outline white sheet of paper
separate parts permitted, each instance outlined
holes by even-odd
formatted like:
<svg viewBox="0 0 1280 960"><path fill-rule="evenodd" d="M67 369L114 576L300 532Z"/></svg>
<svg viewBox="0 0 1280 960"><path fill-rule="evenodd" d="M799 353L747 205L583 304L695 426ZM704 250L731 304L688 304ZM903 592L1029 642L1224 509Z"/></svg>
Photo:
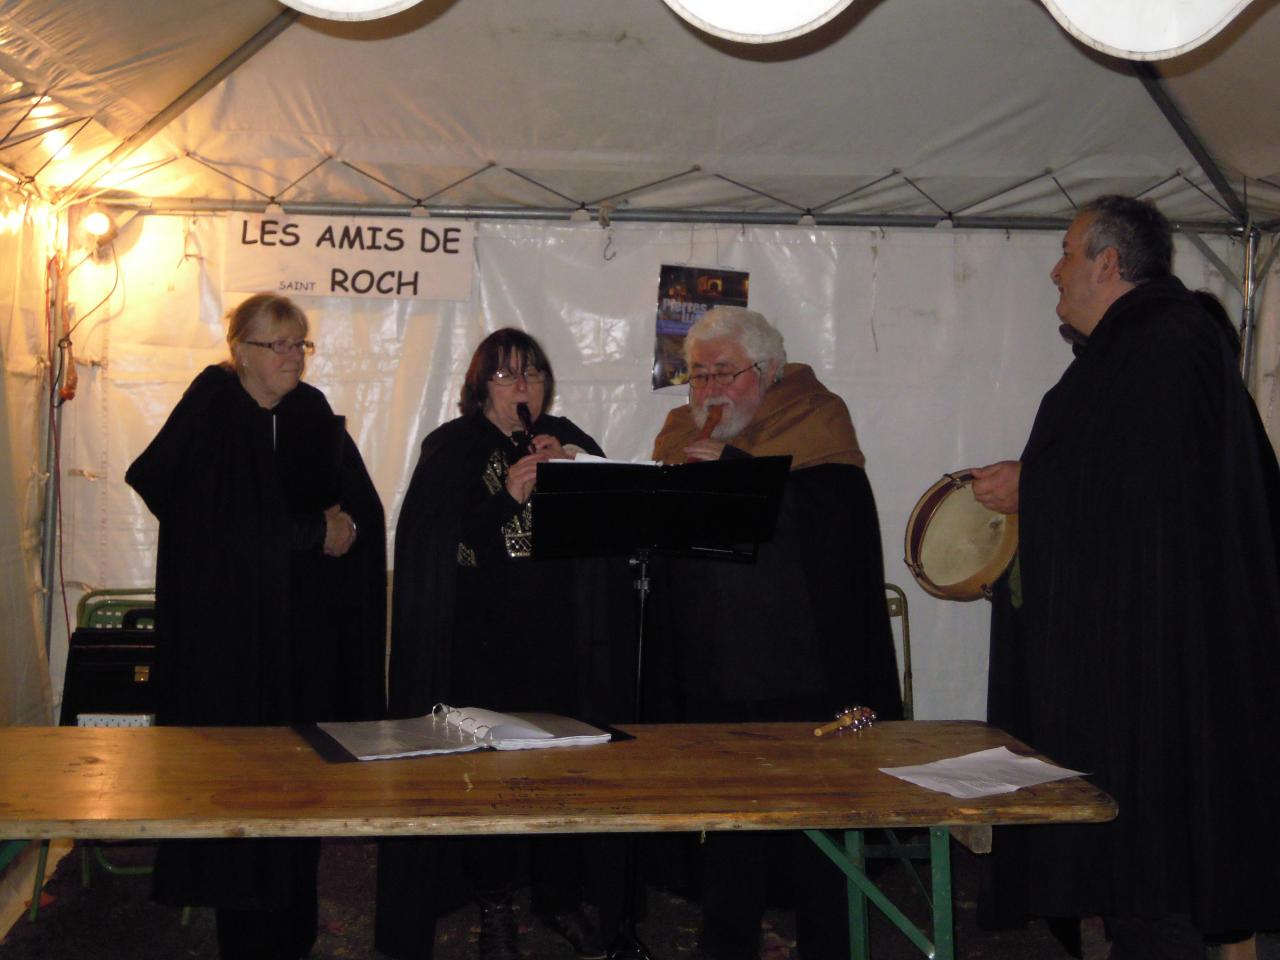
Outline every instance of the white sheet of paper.
<svg viewBox="0 0 1280 960"><path fill-rule="evenodd" d="M629 460L620 460L604 457L599 457L585 452L577 453L575 458L571 460L554 459L549 462L561 463L565 462L588 463L598 463L632 465L656 465L658 461L645 459Z"/></svg>
<svg viewBox="0 0 1280 960"><path fill-rule="evenodd" d="M880 769L885 773L929 789L965 799L1009 793L1024 787L1085 774L1051 764L1036 758L1016 755L1003 746L926 764Z"/></svg>

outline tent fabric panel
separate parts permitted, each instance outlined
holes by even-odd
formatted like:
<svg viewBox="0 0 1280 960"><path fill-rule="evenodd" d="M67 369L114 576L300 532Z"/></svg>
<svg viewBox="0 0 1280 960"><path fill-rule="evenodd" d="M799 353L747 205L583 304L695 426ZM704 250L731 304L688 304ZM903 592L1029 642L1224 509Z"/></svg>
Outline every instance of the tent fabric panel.
<svg viewBox="0 0 1280 960"><path fill-rule="evenodd" d="M133 0L10 0L0 21L0 66L42 91L51 90L59 101L84 114L95 115L120 138L134 132L279 13L279 6L271 0L185 0L181 3L140 3Z"/></svg>
<svg viewBox="0 0 1280 960"><path fill-rule="evenodd" d="M1275 39L1280 33L1280 7L1274 3L1253 2L1213 40L1188 54L1157 65L1166 86L1189 121L1217 158L1228 168L1254 178L1280 179L1280 90L1266 80L1274 71Z"/></svg>
<svg viewBox="0 0 1280 960"><path fill-rule="evenodd" d="M254 177L284 186L307 164L330 154L358 165L477 169L488 162L528 172L578 202L698 164L708 175L677 184L672 197L638 198L631 205L715 210L726 194L745 209L760 209L761 198L729 191L713 172L749 183L784 182L768 190L804 210L832 199L831 180L854 185L892 171L956 183L939 188L938 203L949 210L1050 169L1066 180L1127 177L1144 186L1194 163L1127 68L1090 54L1065 37L1043 8L1017 0L985 0L961 5L919 0L870 5L826 43L791 60L706 42L660 5L643 0L588 5L576 0L517 6L467 0L402 34L373 33L371 25L297 23L168 128L155 148L172 156L190 151L219 166L255 166ZM289 192L294 201L386 202L386 189L352 180L332 163ZM172 166L135 184L151 196L241 196L226 180L187 168L175 184ZM510 202L514 183L488 174L469 187L467 202L482 206ZM1071 205L1057 193L1044 192L1038 213L1060 214ZM914 211L933 208L909 187L899 195ZM553 196L532 197L536 205L558 205Z"/></svg>
<svg viewBox="0 0 1280 960"><path fill-rule="evenodd" d="M144 177L105 175L101 185L139 196L250 201L278 193L327 155L393 173L387 179L414 197L492 161L498 168L447 199L454 205L557 207L555 199L505 173L505 168L536 171L545 183L579 202L700 164L706 175L627 203L647 209L787 211L790 207L729 190L713 173L760 185L803 210L829 201L832 180L855 185L897 170L926 181L942 210L952 210L1051 170L1075 198L1088 198L1109 182L1131 182L1138 191L1180 169L1203 185L1194 161L1124 63L1098 54L1069 37L1039 4L1018 0L910 0L856 5L811 38L777 48L749 48L708 40L653 0L546 0L538 4L437 0L383 21L351 24L301 18L182 115L136 158L137 162L175 160L190 152L252 184L258 194L192 161L174 162ZM136 130L279 12L272 0L200 0L177 9L154 0L14 0L0 16L0 70L8 73L124 138ZM1275 5L1255 4L1209 45L1161 67L1167 85L1230 178L1280 173L1274 115L1256 82L1280 28ZM387 189L332 162L287 192L294 201L386 203ZM983 210L1007 216L1061 216L1071 208L1055 190L1040 189ZM843 212L931 212L931 204L909 189L844 203ZM1172 217L1202 219L1205 198L1181 182L1163 198ZM1258 222L1280 218L1280 190L1250 190ZM65 182L74 166L59 162L41 180Z"/></svg>
<svg viewBox="0 0 1280 960"><path fill-rule="evenodd" d="M1272 440L1273 446L1280 455L1280 404L1280 262L1272 261L1266 273L1257 278L1258 290L1255 307L1257 330L1252 390L1261 416ZM1274 236L1263 249L1267 253L1278 240Z"/></svg>
<svg viewBox="0 0 1280 960"><path fill-rule="evenodd" d="M5 194L2 199L6 214L0 224L0 266L6 282L0 283L0 316L5 320L0 336L0 444L5 466L0 471L0 724L42 724L50 721L51 692L42 630L41 549L45 486L41 458L48 383L44 361L45 312L45 264L56 231L43 205Z"/></svg>

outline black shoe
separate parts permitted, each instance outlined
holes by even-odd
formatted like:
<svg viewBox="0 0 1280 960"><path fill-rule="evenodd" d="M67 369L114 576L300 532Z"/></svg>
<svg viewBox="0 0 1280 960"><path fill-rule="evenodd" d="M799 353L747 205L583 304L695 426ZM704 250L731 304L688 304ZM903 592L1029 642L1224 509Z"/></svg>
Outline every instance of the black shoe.
<svg viewBox="0 0 1280 960"><path fill-rule="evenodd" d="M544 922L560 936L567 941L581 960L605 960L609 955L601 934L594 908L583 903L574 909L543 916Z"/></svg>
<svg viewBox="0 0 1280 960"><path fill-rule="evenodd" d="M498 902L480 901L480 919L479 952L480 960L522 960L518 944L518 927L512 900L506 899Z"/></svg>

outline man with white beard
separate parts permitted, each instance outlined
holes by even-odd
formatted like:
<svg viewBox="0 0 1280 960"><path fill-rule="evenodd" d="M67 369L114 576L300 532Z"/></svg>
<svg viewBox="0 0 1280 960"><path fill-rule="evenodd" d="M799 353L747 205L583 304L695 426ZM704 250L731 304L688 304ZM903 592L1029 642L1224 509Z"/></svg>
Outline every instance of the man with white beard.
<svg viewBox="0 0 1280 960"><path fill-rule="evenodd" d="M873 708L883 720L902 717L894 650L886 609L879 525L856 436L845 402L821 384L807 364L788 364L781 334L759 313L732 306L710 309L687 333L685 347L690 373L689 403L672 411L655 441L653 458L668 463L785 455L792 458L773 540L762 544L755 564L698 559L669 559L656 570L646 672L646 718L689 722L822 721L852 703ZM843 875L802 836L710 834L704 847L702 952L706 957L743 959L758 957L761 918L772 889L794 894L801 957L824 958L849 955ZM708 415L719 409L720 419L704 439Z"/></svg>
<svg viewBox="0 0 1280 960"><path fill-rule="evenodd" d="M845 402L819 382L809 365L787 363L782 335L759 313L736 307L718 307L707 312L686 334L685 353L689 367L690 403L671 412L655 442L654 458L670 463L750 456L792 455L792 471L827 463L848 464L862 469L865 463ZM723 407L723 417L708 439L697 439L711 407Z"/></svg>

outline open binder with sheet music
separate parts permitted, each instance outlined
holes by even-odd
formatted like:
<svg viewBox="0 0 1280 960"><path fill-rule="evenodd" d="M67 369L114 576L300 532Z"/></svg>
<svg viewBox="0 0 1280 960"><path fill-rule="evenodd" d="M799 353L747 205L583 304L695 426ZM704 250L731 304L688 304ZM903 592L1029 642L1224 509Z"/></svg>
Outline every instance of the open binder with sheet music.
<svg viewBox="0 0 1280 960"><path fill-rule="evenodd" d="M735 459L670 465L648 463L555 461L539 464L533 500L533 557L549 557L651 554L711 557L747 561L755 560L760 542L771 540L791 460L790 456Z"/></svg>
<svg viewBox="0 0 1280 960"><path fill-rule="evenodd" d="M456 753L485 749L508 751L586 746L608 742L616 733L571 718L552 714L530 713L507 714L476 707L457 708L438 703L430 714L415 718L395 720L317 723L311 730L319 730L320 738L299 730L327 760L372 760Z"/></svg>

